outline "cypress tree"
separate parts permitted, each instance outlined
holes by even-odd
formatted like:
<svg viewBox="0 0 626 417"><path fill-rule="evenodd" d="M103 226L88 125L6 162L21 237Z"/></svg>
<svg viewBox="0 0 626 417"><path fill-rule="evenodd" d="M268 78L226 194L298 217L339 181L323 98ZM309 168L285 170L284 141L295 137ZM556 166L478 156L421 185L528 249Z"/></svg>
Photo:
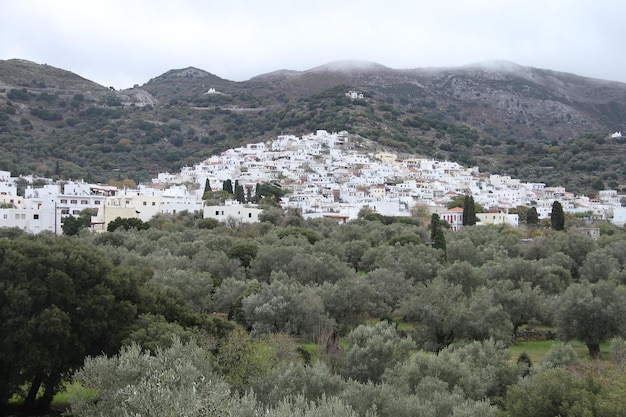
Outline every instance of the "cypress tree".
<svg viewBox="0 0 626 417"><path fill-rule="evenodd" d="M552 207L551 216L550 214L551 225L552 229L559 231L564 230L564 226L565 218L563 209L561 203L558 201L554 201Z"/></svg>
<svg viewBox="0 0 626 417"><path fill-rule="evenodd" d="M430 242L433 243L435 239L435 237L437 230L437 229L441 228L438 214L434 213L433 213L431 217L430 230Z"/></svg>
<svg viewBox="0 0 626 417"><path fill-rule="evenodd" d="M468 221L469 201L469 196L467 195L465 195L463 203L463 215L462 224L463 226L467 226L468 225Z"/></svg>
<svg viewBox="0 0 626 417"><path fill-rule="evenodd" d="M439 249L443 250L444 254L444 260L448 259L447 258L447 251L445 237L440 219L438 214L433 213L431 218L430 229L430 242L433 248Z"/></svg>
<svg viewBox="0 0 626 417"><path fill-rule="evenodd" d="M475 206L473 197L466 195L464 199L463 212L463 217L462 224L465 226L472 226L476 224L477 220L475 210Z"/></svg>
<svg viewBox="0 0 626 417"><path fill-rule="evenodd" d="M210 180L207 178L205 182L204 193L206 193L212 191L210 183Z"/></svg>
<svg viewBox="0 0 626 417"><path fill-rule="evenodd" d="M537 211L535 207L532 207L527 211L526 216L526 223L529 225L535 225L539 223L539 216Z"/></svg>
<svg viewBox="0 0 626 417"><path fill-rule="evenodd" d="M442 228L440 224L439 225L435 233L433 243L433 248L442 250L444 254L444 260L447 260L447 250L445 236Z"/></svg>
<svg viewBox="0 0 626 417"><path fill-rule="evenodd" d="M468 199L467 225L471 226L476 225L477 221L477 219L475 209L475 205L474 200L472 196L471 195Z"/></svg>
<svg viewBox="0 0 626 417"><path fill-rule="evenodd" d="M245 203L245 193L242 185L239 185L237 181L236 183L235 188L235 197L237 201L241 203Z"/></svg>
<svg viewBox="0 0 626 417"><path fill-rule="evenodd" d="M228 179L227 180L223 182L223 191L225 191L229 193L230 194L234 194L232 180Z"/></svg>

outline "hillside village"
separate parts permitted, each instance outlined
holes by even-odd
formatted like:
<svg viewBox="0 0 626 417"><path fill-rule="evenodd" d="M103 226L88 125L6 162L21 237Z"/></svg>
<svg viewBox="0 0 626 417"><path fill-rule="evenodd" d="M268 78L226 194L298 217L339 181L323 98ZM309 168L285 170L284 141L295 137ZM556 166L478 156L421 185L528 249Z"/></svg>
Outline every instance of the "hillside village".
<svg viewBox="0 0 626 417"><path fill-rule="evenodd" d="M283 135L264 143L255 143L225 151L191 167L184 167L179 174L161 173L148 184L139 185L136 189L123 189L107 185L89 184L82 181L55 181L46 178L14 177L8 171L0 171L0 227L16 227L35 234L46 230L60 235L63 217L78 215L83 209L92 208L99 210L91 222L92 231L106 231L108 223L118 217L148 220L158 214L202 211L204 217L211 217L221 221L232 219L242 222L259 221L260 208L253 204L243 204L230 199L220 206L206 206L202 199L207 181L212 190L221 190L226 180L236 181L252 196L257 184L272 183L287 193L280 203L284 209L298 209L305 218L330 217L342 222L357 218L359 211L366 208L387 216L410 216L416 207L438 214L455 230L461 227L462 217L458 209L446 210L446 204L457 195L470 195L490 212L477 214L480 224L507 224L518 227L518 216L508 211L518 206L536 207L540 219L549 217L553 201L560 201L565 212L587 214L595 219L608 221L621 226L626 222L626 208L622 208L620 200L626 197L615 190L600 190L597 199L575 195L558 186L548 187L542 183L528 183L506 176L479 173L478 167L464 167L454 162L399 156L393 153L371 151L362 138L352 136L347 132L330 133L322 130L302 136ZM27 186L22 193L18 191L20 184Z"/></svg>

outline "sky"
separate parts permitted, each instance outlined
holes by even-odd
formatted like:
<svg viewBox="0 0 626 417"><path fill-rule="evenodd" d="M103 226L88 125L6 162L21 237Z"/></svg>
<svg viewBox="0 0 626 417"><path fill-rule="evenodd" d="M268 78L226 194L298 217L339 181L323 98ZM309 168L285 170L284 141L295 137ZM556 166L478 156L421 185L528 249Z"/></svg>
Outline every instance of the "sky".
<svg viewBox="0 0 626 417"><path fill-rule="evenodd" d="M626 2L611 0L230 0L0 0L0 59L19 58L68 70L102 85L122 89L143 84L169 70L193 66L229 80L244 81L258 75L284 69L303 71L334 61L353 60L374 62L396 69L460 66L487 61L505 60L521 65L572 73L589 77L626 82L625 30Z"/></svg>

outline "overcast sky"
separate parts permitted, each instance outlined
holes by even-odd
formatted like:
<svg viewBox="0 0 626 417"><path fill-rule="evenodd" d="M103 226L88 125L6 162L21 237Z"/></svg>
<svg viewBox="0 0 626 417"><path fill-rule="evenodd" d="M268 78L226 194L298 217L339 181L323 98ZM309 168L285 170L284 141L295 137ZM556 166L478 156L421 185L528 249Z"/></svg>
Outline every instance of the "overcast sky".
<svg viewBox="0 0 626 417"><path fill-rule="evenodd" d="M626 1L615 0L308 0L0 0L0 59L20 58L65 69L108 87L125 88L141 84L172 69L194 66L229 80L242 81L257 75L281 69L304 70L337 60L356 60L373 61L395 69L426 67L457 66L492 60L507 60L522 65L567 72L590 77L626 82Z"/></svg>

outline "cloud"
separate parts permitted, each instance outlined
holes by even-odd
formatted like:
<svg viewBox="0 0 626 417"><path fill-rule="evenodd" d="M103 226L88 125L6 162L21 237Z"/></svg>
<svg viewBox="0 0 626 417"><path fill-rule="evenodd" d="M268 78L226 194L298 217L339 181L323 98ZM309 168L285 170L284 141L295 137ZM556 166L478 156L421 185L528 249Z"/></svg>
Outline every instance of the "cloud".
<svg viewBox="0 0 626 417"><path fill-rule="evenodd" d="M61 67L105 85L120 88L144 83L170 69L195 66L227 79L241 80L279 69L305 70L332 61L350 59L375 61L392 68L413 68L425 66L457 66L487 60L505 59L519 64L575 73L587 76L626 81L623 70L626 60L621 53L621 18L626 13L626 4L604 0L589 2L584 0L507 2L492 0L445 0L434 2L390 0L384 2L371 0L320 0L313 2L295 2L288 0L245 1L143 0L123 1L24 0L5 4L0 19L0 59L21 58Z"/></svg>

